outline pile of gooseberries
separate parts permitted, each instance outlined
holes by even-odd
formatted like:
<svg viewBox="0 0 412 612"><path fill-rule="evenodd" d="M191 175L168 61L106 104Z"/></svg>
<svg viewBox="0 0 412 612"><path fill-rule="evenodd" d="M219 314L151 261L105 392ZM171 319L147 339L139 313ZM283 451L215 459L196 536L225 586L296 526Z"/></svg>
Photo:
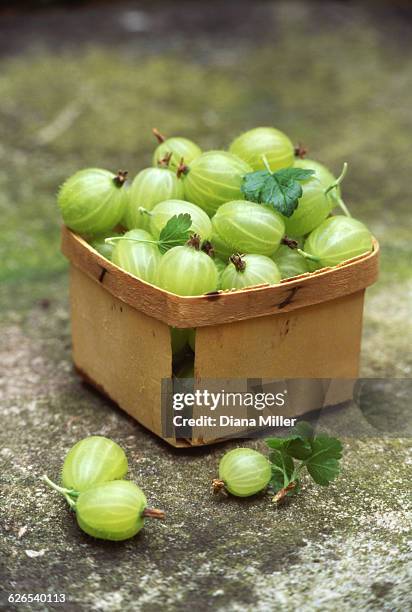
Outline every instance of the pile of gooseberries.
<svg viewBox="0 0 412 612"><path fill-rule="evenodd" d="M363 223L351 217L342 198L341 188L347 164L338 178L318 161L302 157L304 148L295 148L287 135L272 127L257 127L235 138L227 150L202 151L197 144L184 137L165 138L158 130L153 130L158 143L153 155L151 167L141 169L129 185L127 172L114 173L94 168L79 171L63 183L58 194L58 202L65 224L85 238L96 251L130 274L165 291L182 296L196 296L218 291L241 291L248 287L275 285L286 279L314 273L323 268L335 266L373 250L372 235ZM273 180L273 190L266 185L255 198L245 185L262 184L265 176ZM179 220L187 215L190 220L189 232L178 232ZM285 194L292 200L292 207L286 208L275 202ZM299 177L299 181L281 191L291 173Z"/></svg>
<svg viewBox="0 0 412 612"><path fill-rule="evenodd" d="M76 443L67 454L62 468L61 485L54 484L46 475L42 479L52 488L64 496L69 506L75 513L78 525L85 533L99 539L118 541L127 539L137 534L143 528L145 518L164 518L164 511L148 508L145 494L135 483L124 479L128 470L128 462L124 451L118 444L103 436L90 436Z"/></svg>

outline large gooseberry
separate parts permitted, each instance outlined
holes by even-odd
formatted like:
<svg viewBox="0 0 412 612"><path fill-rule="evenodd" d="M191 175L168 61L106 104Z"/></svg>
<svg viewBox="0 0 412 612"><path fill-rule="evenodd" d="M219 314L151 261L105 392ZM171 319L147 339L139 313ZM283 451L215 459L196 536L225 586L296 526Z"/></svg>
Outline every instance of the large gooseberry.
<svg viewBox="0 0 412 612"><path fill-rule="evenodd" d="M77 499L75 507L76 517L79 527L88 534L96 538L115 541L120 541L133 537L143 528L145 517L163 518L163 512L147 509L147 500L142 490L132 482L123 480L117 480L96 485L82 492Z"/></svg>
<svg viewBox="0 0 412 612"><path fill-rule="evenodd" d="M294 162L294 147L291 141L284 133L277 129L270 127L259 127L250 130L242 134L233 141L230 146L229 151L242 159L251 166L253 170L260 170L265 169L265 164L263 160L264 155L269 165L273 171L292 166Z"/></svg>
<svg viewBox="0 0 412 612"><path fill-rule="evenodd" d="M248 448L235 448L224 455L219 464L219 478L212 483L215 491L225 488L230 493L239 497L247 497L255 494L265 489L271 480L272 472L271 465L268 459L262 454L255 450Z"/></svg>
<svg viewBox="0 0 412 612"><path fill-rule="evenodd" d="M241 256L236 254L230 257L230 262L222 273L220 281L220 286L222 290L235 289L240 289L251 286L263 284L276 284L280 282L281 276L279 269L272 259L263 255L250 254Z"/></svg>
<svg viewBox="0 0 412 612"><path fill-rule="evenodd" d="M187 245L174 247L169 250L163 255L159 266L158 279L158 285L162 288L172 293L183 296L192 296L204 294L213 291L217 289L218 281L218 273L212 258L204 252L200 250L200 242L199 237L194 236Z"/></svg>
<svg viewBox="0 0 412 612"><path fill-rule="evenodd" d="M273 260L278 267L281 274L282 279L289 278L304 274L310 271L310 268L308 260L295 250L292 249L285 245L281 245L274 255Z"/></svg>
<svg viewBox="0 0 412 612"><path fill-rule="evenodd" d="M159 238L161 231L167 223L173 216L186 213L190 214L192 224L190 228L191 232L199 235L204 240L210 239L212 228L211 222L208 216L199 206L183 200L175 199L170 199L157 203L148 216L150 220L150 230L155 238Z"/></svg>
<svg viewBox="0 0 412 612"><path fill-rule="evenodd" d="M147 168L139 172L133 181L128 192L128 203L126 213L123 218L123 222L126 227L130 229L134 228L149 229L150 218L140 209L142 208L149 212L157 203L174 198L182 199L184 195L184 188L182 178L178 178L177 175L165 166L157 166L159 167Z"/></svg>
<svg viewBox="0 0 412 612"><path fill-rule="evenodd" d="M108 438L101 436L91 436L77 442L70 450L66 456L62 470L62 485L68 489L73 489L79 492L85 490L93 485L104 482L123 478L127 472L128 464L125 453L120 446Z"/></svg>
<svg viewBox="0 0 412 612"><path fill-rule="evenodd" d="M77 172L65 181L60 188L58 195L58 203L65 223L70 229L85 235L96 235L107 232L116 226L122 220L127 202L127 193L123 187L128 173L120 171L116 174L103 169L89 168Z"/></svg>
<svg viewBox="0 0 412 612"><path fill-rule="evenodd" d="M161 261L161 255L159 249L152 236L144 230L140 229L135 229L127 232L117 240L112 253L112 261L117 265L131 274L151 284L157 284L158 269Z"/></svg>
<svg viewBox="0 0 412 612"><path fill-rule="evenodd" d="M335 216L326 220L314 230L310 234L306 240L304 246L304 254L309 255L311 260L319 264L323 267L334 266L342 262L368 252L372 250L373 245L372 236L367 227L360 221L350 217L342 216Z"/></svg>
<svg viewBox="0 0 412 612"><path fill-rule="evenodd" d="M225 151L209 151L194 160L187 170L184 182L186 199L200 206L211 217L223 203L242 198L241 186L244 176L252 171L251 167L240 158Z"/></svg>
<svg viewBox="0 0 412 612"><path fill-rule="evenodd" d="M223 204L212 219L213 232L232 252L260 254L270 256L276 251L285 232L285 224L283 218L269 206L242 200L237 200Z"/></svg>
<svg viewBox="0 0 412 612"><path fill-rule="evenodd" d="M153 165L156 166L164 160L168 158L170 168L177 171L183 159L185 164L191 164L193 160L200 156L202 152L199 146L189 139L182 137L175 137L165 138L158 130L154 129L153 132L159 143L153 155ZM174 196L168 196L171 197L182 197L181 196Z"/></svg>

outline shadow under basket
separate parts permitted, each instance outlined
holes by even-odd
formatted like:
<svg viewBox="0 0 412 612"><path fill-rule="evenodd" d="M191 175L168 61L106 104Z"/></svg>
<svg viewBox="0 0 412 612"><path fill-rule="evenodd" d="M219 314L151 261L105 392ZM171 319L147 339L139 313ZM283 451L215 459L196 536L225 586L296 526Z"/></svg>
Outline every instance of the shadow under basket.
<svg viewBox="0 0 412 612"><path fill-rule="evenodd" d="M180 328L196 328L195 385L202 389L202 381L244 379L356 379L358 375L365 288L376 281L378 274L379 244L374 240L373 251L333 267L285 280L274 286L265 285L232 292L228 291L193 297L180 297L142 281L105 259L78 235L63 226L62 231L62 251L70 262L70 290L73 357L75 367L82 376L144 426L174 446L210 444L218 439L206 439L201 431L193 433L190 440L164 434L164 383L172 380L172 352L169 326Z"/></svg>

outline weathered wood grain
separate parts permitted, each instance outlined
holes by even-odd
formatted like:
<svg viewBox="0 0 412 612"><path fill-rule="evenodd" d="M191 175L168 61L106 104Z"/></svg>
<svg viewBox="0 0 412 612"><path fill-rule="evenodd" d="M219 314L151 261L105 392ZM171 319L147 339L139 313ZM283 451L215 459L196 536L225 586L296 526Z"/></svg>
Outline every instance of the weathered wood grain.
<svg viewBox="0 0 412 612"><path fill-rule="evenodd" d="M283 281L275 286L264 285L237 291L217 292L210 295L190 297L177 296L145 282L126 272L103 257L78 235L63 226L62 231L62 251L71 263L104 287L110 293L124 302L150 316L176 327L200 327L249 319L291 311L358 292L376 281L378 274L379 244L374 240L374 250L370 253L353 259L337 267L325 269Z"/></svg>

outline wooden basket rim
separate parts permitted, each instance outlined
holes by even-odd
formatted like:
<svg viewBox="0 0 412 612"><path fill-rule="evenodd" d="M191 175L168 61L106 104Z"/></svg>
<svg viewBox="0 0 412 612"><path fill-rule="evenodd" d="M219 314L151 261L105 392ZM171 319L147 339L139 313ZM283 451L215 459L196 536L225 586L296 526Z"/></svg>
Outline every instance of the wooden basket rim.
<svg viewBox="0 0 412 612"><path fill-rule="evenodd" d="M133 307L170 325L181 328L205 326L231 322L289 311L345 296L364 289L375 282L378 276L379 244L374 238L372 251L349 260L332 268L326 268L281 281L278 285L260 285L237 291L221 291L201 296L178 296L139 279L106 259L81 237L63 225L61 247L63 253L71 263L97 282L113 295Z"/></svg>

